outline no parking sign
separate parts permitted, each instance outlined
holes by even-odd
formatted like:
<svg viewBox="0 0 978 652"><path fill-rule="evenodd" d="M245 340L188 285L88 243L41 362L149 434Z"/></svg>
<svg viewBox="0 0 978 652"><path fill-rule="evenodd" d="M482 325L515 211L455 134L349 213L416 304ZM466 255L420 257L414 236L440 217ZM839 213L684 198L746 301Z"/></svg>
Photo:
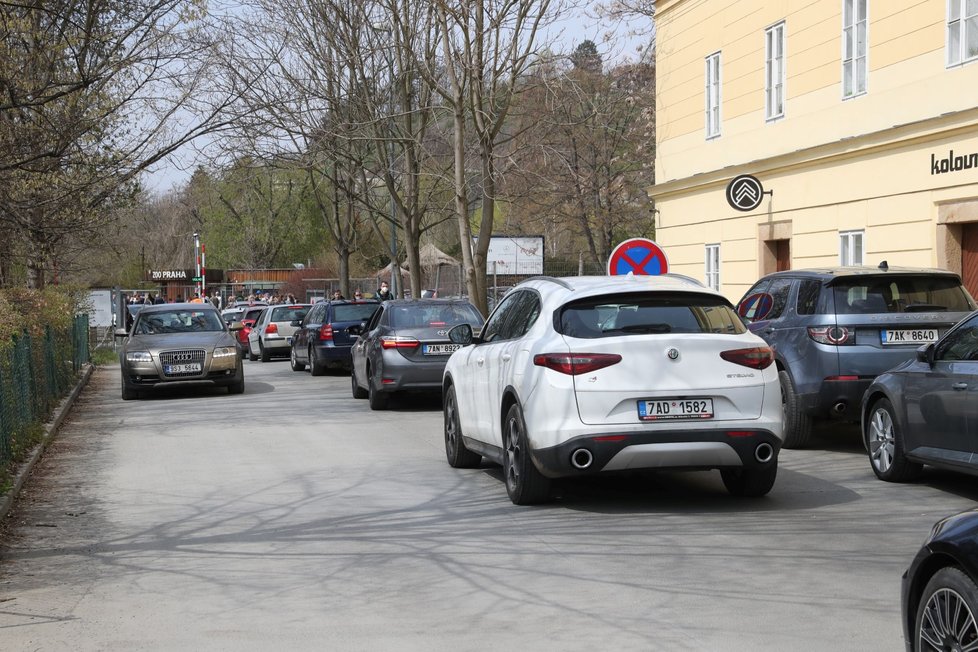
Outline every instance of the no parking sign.
<svg viewBox="0 0 978 652"><path fill-rule="evenodd" d="M636 275L660 275L668 272L668 261L664 250L652 240L641 238L632 238L617 245L609 258L607 269L608 275L626 275L630 273Z"/></svg>

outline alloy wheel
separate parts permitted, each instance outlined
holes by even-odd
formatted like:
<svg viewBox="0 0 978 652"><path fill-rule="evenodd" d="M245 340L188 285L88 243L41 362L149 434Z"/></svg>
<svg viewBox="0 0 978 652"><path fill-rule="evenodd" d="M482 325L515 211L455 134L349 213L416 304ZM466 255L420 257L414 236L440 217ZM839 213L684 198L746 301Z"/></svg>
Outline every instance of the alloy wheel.
<svg viewBox="0 0 978 652"><path fill-rule="evenodd" d="M518 487L520 483L520 463L522 458L523 452L521 448L521 436L520 425L515 417L511 417L508 421L507 426L507 437L505 453L506 458L507 482L514 487Z"/></svg>
<svg viewBox="0 0 978 652"><path fill-rule="evenodd" d="M457 406L455 401L454 394L450 394L447 399L445 409L445 430L446 444L450 455L454 453L457 449L458 443L458 429Z"/></svg>
<svg viewBox="0 0 978 652"><path fill-rule="evenodd" d="M893 464L895 446L893 420L888 410L878 408L871 414L869 439L871 462L880 473L886 473Z"/></svg>
<svg viewBox="0 0 978 652"><path fill-rule="evenodd" d="M978 629L974 616L965 599L955 590L943 587L932 594L924 607L919 632L919 650L955 651L978 650Z"/></svg>

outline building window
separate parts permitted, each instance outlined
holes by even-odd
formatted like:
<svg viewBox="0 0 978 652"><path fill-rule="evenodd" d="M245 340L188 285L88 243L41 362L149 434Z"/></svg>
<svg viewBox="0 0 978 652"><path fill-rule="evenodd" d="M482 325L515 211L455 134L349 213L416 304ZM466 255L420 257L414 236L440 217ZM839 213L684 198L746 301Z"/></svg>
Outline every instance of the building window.
<svg viewBox="0 0 978 652"><path fill-rule="evenodd" d="M947 41L947 62L949 66L957 65L978 58L978 0L948 0Z"/></svg>
<svg viewBox="0 0 978 652"><path fill-rule="evenodd" d="M867 8L868 0L843 0L844 4L843 13L843 97L849 98L866 92L867 64Z"/></svg>
<svg viewBox="0 0 978 652"><path fill-rule="evenodd" d="M850 231L840 232L840 264L844 266L856 266L863 265L863 254L864 250L863 241L864 233L861 229L857 231Z"/></svg>
<svg viewBox="0 0 978 652"><path fill-rule="evenodd" d="M766 64L765 68L766 76L765 86L766 90L766 119L770 120L783 117L784 113L784 93L785 73L784 60L785 42L784 26L783 22L769 28L765 31L766 53Z"/></svg>
<svg viewBox="0 0 978 652"><path fill-rule="evenodd" d="M716 291L720 290L720 244L707 244L705 248L705 279L707 287Z"/></svg>
<svg viewBox="0 0 978 652"><path fill-rule="evenodd" d="M706 138L712 138L720 135L720 53L718 52L705 58L705 110Z"/></svg>

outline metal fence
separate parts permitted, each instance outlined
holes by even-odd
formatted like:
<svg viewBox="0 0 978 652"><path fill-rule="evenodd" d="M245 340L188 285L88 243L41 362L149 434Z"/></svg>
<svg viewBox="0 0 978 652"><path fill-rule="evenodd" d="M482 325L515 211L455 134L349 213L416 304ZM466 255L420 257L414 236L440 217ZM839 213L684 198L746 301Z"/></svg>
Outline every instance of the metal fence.
<svg viewBox="0 0 978 652"><path fill-rule="evenodd" d="M43 336L33 338L26 332L14 338L11 346L0 353L0 465L5 465L31 444L31 436L47 419L57 404L74 386L83 365L89 361L89 338L88 315L83 314L76 316L72 327L62 331L46 328Z"/></svg>

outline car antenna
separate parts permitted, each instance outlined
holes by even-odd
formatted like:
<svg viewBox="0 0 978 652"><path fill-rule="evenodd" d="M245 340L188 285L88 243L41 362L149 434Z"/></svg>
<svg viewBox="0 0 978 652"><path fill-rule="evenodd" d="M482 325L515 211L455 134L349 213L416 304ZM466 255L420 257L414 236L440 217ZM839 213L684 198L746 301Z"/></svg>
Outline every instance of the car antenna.
<svg viewBox="0 0 978 652"><path fill-rule="evenodd" d="M878 268L884 271L888 271L888 264L886 260L884 260L879 264Z"/></svg>

